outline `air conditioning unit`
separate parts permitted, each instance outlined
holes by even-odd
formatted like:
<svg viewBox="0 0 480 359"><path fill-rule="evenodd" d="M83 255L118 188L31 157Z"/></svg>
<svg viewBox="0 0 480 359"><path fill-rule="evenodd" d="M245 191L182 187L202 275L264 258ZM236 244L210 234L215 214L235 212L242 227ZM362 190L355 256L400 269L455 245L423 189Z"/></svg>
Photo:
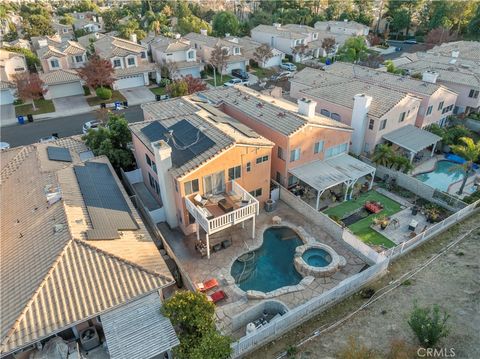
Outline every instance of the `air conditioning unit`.
<svg viewBox="0 0 480 359"><path fill-rule="evenodd" d="M95 327L89 327L80 332L80 342L81 344L83 349L88 352L89 351L97 347L101 344L99 336L97 331Z"/></svg>

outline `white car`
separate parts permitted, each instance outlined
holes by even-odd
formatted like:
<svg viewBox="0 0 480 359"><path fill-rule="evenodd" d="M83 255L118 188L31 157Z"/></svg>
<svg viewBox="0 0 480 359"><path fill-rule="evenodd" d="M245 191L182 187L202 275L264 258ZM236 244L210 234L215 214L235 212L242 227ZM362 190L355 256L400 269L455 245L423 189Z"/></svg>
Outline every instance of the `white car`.
<svg viewBox="0 0 480 359"><path fill-rule="evenodd" d="M290 78L294 76L293 72L289 71L284 71L282 72L281 72L272 76L271 79L273 81L278 81L284 79Z"/></svg>
<svg viewBox="0 0 480 359"><path fill-rule="evenodd" d="M288 63L282 63L280 66L280 68L285 70L292 71L296 71L297 69L296 65L295 65L292 63L286 62Z"/></svg>
<svg viewBox="0 0 480 359"><path fill-rule="evenodd" d="M244 85L248 84L248 80L243 80L238 78L234 78L224 83L223 86L228 87L234 86L237 85Z"/></svg>
<svg viewBox="0 0 480 359"><path fill-rule="evenodd" d="M40 138L39 141L41 143L47 143L55 141L59 138L58 137L54 135L50 135L52 136L48 136Z"/></svg>
<svg viewBox="0 0 480 359"><path fill-rule="evenodd" d="M98 128L102 125L101 121L95 120L85 122L82 128L82 131L85 135L90 129L93 130L98 130Z"/></svg>
<svg viewBox="0 0 480 359"><path fill-rule="evenodd" d="M0 142L0 150L5 150L10 149L10 144L6 142Z"/></svg>

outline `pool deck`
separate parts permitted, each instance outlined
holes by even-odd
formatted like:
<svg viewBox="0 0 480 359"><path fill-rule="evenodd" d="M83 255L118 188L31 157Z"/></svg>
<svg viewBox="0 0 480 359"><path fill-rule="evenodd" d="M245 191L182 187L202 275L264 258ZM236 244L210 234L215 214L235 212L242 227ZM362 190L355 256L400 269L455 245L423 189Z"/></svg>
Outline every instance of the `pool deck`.
<svg viewBox="0 0 480 359"><path fill-rule="evenodd" d="M218 303L216 308L217 326L222 332L238 337L244 335L243 329L234 333L231 326L232 318L263 301L274 300L281 301L290 309L304 303L313 297L317 296L334 287L343 280L359 272L367 264L350 250L347 245L328 236L320 227L306 219L299 213L282 201L278 201L276 210L268 214L262 209L256 219L256 235L254 239L251 238L252 224L250 220L245 222L245 228L240 224L213 235L232 240L232 246L212 254L210 259L201 256L194 248L195 234L187 236L176 230L170 230L163 223L159 227L192 282L197 283L210 278L216 278L219 283L219 288L228 295L228 299ZM290 293L282 294L270 299L248 299L245 292L236 285L230 274L231 267L234 261L241 255L260 246L263 241L263 231L271 225L273 216L280 216L282 222L294 227L301 227L300 232L304 231L318 241L331 247L340 255L346 259L347 264L330 277L315 279L302 290Z"/></svg>

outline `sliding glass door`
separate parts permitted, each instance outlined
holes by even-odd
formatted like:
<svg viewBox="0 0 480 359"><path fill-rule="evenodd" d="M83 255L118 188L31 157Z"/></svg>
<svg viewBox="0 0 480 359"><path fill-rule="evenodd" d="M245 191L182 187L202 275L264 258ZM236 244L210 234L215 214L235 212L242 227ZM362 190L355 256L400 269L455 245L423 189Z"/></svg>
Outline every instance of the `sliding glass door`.
<svg viewBox="0 0 480 359"><path fill-rule="evenodd" d="M204 193L207 194L217 194L221 193L225 191L225 182L224 171L221 171L214 174L208 175L203 177L204 187Z"/></svg>

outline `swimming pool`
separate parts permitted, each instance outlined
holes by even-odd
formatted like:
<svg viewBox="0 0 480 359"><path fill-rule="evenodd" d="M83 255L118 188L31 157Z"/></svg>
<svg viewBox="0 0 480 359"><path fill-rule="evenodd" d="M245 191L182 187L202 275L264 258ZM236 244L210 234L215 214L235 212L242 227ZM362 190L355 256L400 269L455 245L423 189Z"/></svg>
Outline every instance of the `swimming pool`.
<svg viewBox="0 0 480 359"><path fill-rule="evenodd" d="M442 160L437 162L434 170L433 171L416 175L415 177L421 181L432 187L446 192L451 184L458 181L463 179L464 170L458 168L452 170L453 167L458 166L456 163L449 161Z"/></svg>
<svg viewBox="0 0 480 359"><path fill-rule="evenodd" d="M331 256L326 250L318 248L310 248L312 249L308 249L303 253L302 257L303 259L308 265L316 267L324 267L328 265L332 262L332 258Z"/></svg>
<svg viewBox="0 0 480 359"><path fill-rule="evenodd" d="M251 290L255 290L265 292L269 292L285 286L297 285L302 280L302 276L298 273L294 266L293 261L295 249L303 243L296 232L290 228L286 227L272 227L264 230L262 246L258 249L240 256L233 264L231 270L231 274L238 286L244 291Z"/></svg>

